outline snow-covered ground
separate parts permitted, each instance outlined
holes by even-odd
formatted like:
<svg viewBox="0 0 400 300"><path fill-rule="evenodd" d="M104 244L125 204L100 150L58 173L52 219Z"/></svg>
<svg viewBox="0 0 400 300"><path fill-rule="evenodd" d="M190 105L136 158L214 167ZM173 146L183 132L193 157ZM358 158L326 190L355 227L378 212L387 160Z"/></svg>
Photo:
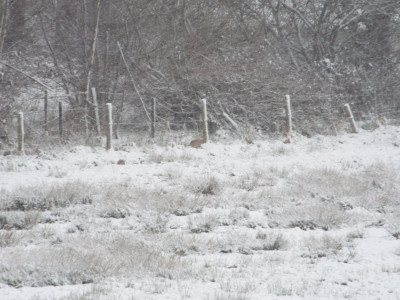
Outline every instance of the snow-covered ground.
<svg viewBox="0 0 400 300"><path fill-rule="evenodd" d="M239 141L212 142L199 149L190 148L176 142L164 147L149 144L138 146L131 142L120 143L114 151L79 146L57 151L40 151L34 155L12 155L0 157L0 299L205 299L209 300L280 299L400 299L400 127L387 126L376 130L338 136L296 137L290 145L278 140L258 140L251 144Z"/></svg>

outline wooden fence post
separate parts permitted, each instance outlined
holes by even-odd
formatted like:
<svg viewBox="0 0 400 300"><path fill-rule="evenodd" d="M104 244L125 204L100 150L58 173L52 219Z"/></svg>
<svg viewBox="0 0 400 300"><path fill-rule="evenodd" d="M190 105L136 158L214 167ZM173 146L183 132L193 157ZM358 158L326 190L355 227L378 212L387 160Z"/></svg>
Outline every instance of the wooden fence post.
<svg viewBox="0 0 400 300"><path fill-rule="evenodd" d="M156 102L157 102L156 98L154 98L152 103L151 118L151 138L155 138L156 124Z"/></svg>
<svg viewBox="0 0 400 300"><path fill-rule="evenodd" d="M88 141L90 133L89 130L88 109L88 103L89 102L85 101L84 114L85 133L86 142L87 141ZM88 90L87 93L89 93Z"/></svg>
<svg viewBox="0 0 400 300"><path fill-rule="evenodd" d="M96 89L94 87L90 90L92 91L92 95L94 107L95 116L96 126L96 132L99 137L101 134L101 127L99 113L99 109L98 105Z"/></svg>
<svg viewBox="0 0 400 300"><path fill-rule="evenodd" d="M63 112L62 103L60 100L58 103L58 110L59 126L59 137L62 138L63 134Z"/></svg>
<svg viewBox="0 0 400 300"><path fill-rule="evenodd" d="M112 148L112 129L113 125L112 120L112 105L111 103L107 103L107 127L108 125L107 132L107 139L106 150L111 150Z"/></svg>
<svg viewBox="0 0 400 300"><path fill-rule="evenodd" d="M286 95L286 112L287 124L287 128L288 132L287 132L289 140L291 138L292 134L292 119L291 104L291 100L290 95Z"/></svg>
<svg viewBox="0 0 400 300"><path fill-rule="evenodd" d="M44 101L44 129L45 133L48 132L48 92L49 91L45 90Z"/></svg>
<svg viewBox="0 0 400 300"><path fill-rule="evenodd" d="M352 129L352 133L357 133L358 131L356 123L351 109L349 104L345 104L344 107L348 118Z"/></svg>
<svg viewBox="0 0 400 300"><path fill-rule="evenodd" d="M202 120L203 138L203 143L207 143L209 139L208 127L207 108L207 100L205 99L201 99L201 104Z"/></svg>
<svg viewBox="0 0 400 300"><path fill-rule="evenodd" d="M23 112L19 112L18 115L18 152L23 153L24 149L24 127Z"/></svg>

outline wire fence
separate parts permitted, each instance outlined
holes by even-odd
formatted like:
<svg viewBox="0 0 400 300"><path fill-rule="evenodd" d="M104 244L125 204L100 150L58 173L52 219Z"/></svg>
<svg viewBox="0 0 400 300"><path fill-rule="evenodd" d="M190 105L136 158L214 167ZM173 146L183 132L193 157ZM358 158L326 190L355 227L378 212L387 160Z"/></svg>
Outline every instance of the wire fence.
<svg viewBox="0 0 400 300"><path fill-rule="evenodd" d="M44 143L50 144L82 139L87 140L96 136L96 126L98 126L97 131L101 135L105 135L107 130L107 103L95 104L91 102L74 107L66 100L70 95L48 97L46 104L24 112L24 137L31 147L38 147ZM224 103L223 109L234 118L229 120L221 114L213 117L211 121L217 120L219 126L230 126L231 130L236 115L244 112L245 117L237 123L242 124L248 120L256 119L269 125L261 129L270 130L282 135L288 135L287 129L289 121L293 123L294 131L307 136L310 132L325 133L341 126L348 126L344 108L337 105L312 106L306 98L294 98L290 106L291 113L288 117L288 110L285 106L284 96L277 101L254 102L247 106L236 103ZM196 131L200 134L202 127L202 117L198 106L193 106L192 110L186 108L179 111L162 102L158 102L157 106L160 112L153 121L148 119L146 115L137 110L132 112L123 109L117 105L113 112L112 121L112 131L117 139L120 131L127 132L150 132L153 123L156 132L163 132L174 130L189 130ZM352 113L356 122L360 125L376 121L374 125L382 125L391 120L400 120L400 108L396 109L381 104L368 111L364 110L353 109ZM328 131L326 127L331 127Z"/></svg>

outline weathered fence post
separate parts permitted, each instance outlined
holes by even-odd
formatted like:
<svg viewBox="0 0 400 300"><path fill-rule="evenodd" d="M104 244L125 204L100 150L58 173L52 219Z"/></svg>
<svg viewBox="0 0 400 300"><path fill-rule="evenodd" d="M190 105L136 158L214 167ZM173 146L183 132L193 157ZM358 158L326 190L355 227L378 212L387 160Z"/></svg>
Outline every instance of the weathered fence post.
<svg viewBox="0 0 400 300"><path fill-rule="evenodd" d="M107 103L107 127L108 125L107 132L107 139L106 150L111 150L112 148L112 129L113 125L112 120L112 105L111 103Z"/></svg>
<svg viewBox="0 0 400 300"><path fill-rule="evenodd" d="M48 131L48 92L49 91L45 90L44 101L44 130L46 134Z"/></svg>
<svg viewBox="0 0 400 300"><path fill-rule="evenodd" d="M85 131L85 135L86 141L88 141L90 133L89 129L88 110L88 103L86 100L84 110L84 117Z"/></svg>
<svg viewBox="0 0 400 300"><path fill-rule="evenodd" d="M99 109L98 105L96 89L94 87L90 90L92 91L92 95L94 107L95 116L96 126L96 132L99 137L101 134L101 129L99 113Z"/></svg>
<svg viewBox="0 0 400 300"><path fill-rule="evenodd" d="M288 132L287 132L289 140L291 138L292 134L292 119L291 104L291 100L290 95L286 95L286 112L287 124L287 128Z"/></svg>
<svg viewBox="0 0 400 300"><path fill-rule="evenodd" d="M18 115L18 152L23 153L24 149L24 127L23 112L19 112Z"/></svg>
<svg viewBox="0 0 400 300"><path fill-rule="evenodd" d="M351 109L349 104L345 104L344 107L348 118L352 129L352 133L357 133L358 131L356 123Z"/></svg>
<svg viewBox="0 0 400 300"><path fill-rule="evenodd" d="M59 137L62 138L63 134L63 112L62 103L60 100L58 103L58 110L59 126Z"/></svg>
<svg viewBox="0 0 400 300"><path fill-rule="evenodd" d="M156 98L154 98L152 103L151 118L151 138L155 138L156 124L156 102L157 102Z"/></svg>
<svg viewBox="0 0 400 300"><path fill-rule="evenodd" d="M201 104L202 120L203 138L203 143L207 143L209 139L208 127L207 108L207 100L205 99L201 99Z"/></svg>

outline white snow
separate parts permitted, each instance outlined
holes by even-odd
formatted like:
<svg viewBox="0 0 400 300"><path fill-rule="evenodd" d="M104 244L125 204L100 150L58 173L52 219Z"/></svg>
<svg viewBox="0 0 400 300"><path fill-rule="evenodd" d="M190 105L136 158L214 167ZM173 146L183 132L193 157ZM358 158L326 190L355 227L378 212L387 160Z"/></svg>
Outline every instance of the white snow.
<svg viewBox="0 0 400 300"><path fill-rule="evenodd" d="M39 154L0 156L0 299L301 299L400 299L400 127L386 126L376 130L338 136L295 137L289 145L279 140L261 139L249 144L236 140L221 142L213 141L196 150L176 143L166 147L148 144L144 146L125 145L111 151L81 146L55 151L42 150ZM15 199L34 201L62 201L67 204L54 203L42 210L10 207Z"/></svg>

